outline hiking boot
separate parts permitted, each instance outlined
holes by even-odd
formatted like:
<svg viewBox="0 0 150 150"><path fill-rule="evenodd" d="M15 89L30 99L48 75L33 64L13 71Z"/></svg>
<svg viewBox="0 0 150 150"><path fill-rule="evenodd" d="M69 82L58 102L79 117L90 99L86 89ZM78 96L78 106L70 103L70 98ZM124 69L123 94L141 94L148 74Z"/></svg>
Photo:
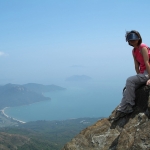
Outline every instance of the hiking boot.
<svg viewBox="0 0 150 150"><path fill-rule="evenodd" d="M122 117L123 117L128 114L125 113L120 111L116 111L115 116L111 118L110 119L115 121Z"/></svg>
<svg viewBox="0 0 150 150"><path fill-rule="evenodd" d="M129 114L129 113L133 112L133 110L132 105L128 103L124 111L125 113Z"/></svg>

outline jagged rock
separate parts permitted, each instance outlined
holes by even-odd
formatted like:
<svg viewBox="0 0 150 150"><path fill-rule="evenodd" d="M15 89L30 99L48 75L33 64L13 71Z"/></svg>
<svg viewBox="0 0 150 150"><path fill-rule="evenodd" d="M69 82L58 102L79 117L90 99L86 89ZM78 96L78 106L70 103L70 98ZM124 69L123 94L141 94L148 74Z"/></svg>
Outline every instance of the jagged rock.
<svg viewBox="0 0 150 150"><path fill-rule="evenodd" d="M148 86L142 86L137 90L136 91L136 101L135 99L136 104L134 107L134 111L130 114L129 114L122 118L116 121L111 121L107 118L100 120L96 123L94 125L90 126L82 131L74 138L69 142L66 144L62 150L150 150L150 123L148 107L148 100L150 100L149 96L150 91L150 87ZM111 115L114 115L114 110Z"/></svg>

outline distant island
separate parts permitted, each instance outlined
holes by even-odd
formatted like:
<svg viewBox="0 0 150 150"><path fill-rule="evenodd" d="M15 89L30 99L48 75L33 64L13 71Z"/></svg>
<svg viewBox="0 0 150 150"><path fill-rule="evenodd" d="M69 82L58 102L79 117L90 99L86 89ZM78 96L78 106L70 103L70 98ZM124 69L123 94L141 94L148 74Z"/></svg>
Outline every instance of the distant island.
<svg viewBox="0 0 150 150"><path fill-rule="evenodd" d="M66 81L88 81L92 79L91 77L84 75L74 75L72 76L71 76L67 78L66 77Z"/></svg>
<svg viewBox="0 0 150 150"><path fill-rule="evenodd" d="M23 84L25 85L11 84L12 83L1 86L3 85L0 86L0 109L3 109L5 107L11 107L15 106L26 105L37 102L41 101L50 100L50 98L49 97L45 97L42 93L54 91L64 90L66 89L59 86L53 85L45 85L33 83Z"/></svg>

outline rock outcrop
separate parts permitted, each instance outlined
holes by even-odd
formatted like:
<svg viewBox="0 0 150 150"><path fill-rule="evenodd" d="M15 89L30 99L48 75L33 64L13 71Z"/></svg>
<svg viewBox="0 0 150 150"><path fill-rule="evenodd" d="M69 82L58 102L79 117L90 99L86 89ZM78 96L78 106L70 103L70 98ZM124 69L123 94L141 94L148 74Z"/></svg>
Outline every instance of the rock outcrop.
<svg viewBox="0 0 150 150"><path fill-rule="evenodd" d="M63 150L150 150L150 123L148 107L148 102L150 99L149 95L150 91L150 87L148 86L143 86L136 90L136 101L135 99L136 104L134 107L134 111L130 114L129 114L122 118L116 121L111 121L107 118L100 120L96 123L93 125L88 127L82 131L74 138L64 146ZM111 115L114 115L115 111L113 111Z"/></svg>

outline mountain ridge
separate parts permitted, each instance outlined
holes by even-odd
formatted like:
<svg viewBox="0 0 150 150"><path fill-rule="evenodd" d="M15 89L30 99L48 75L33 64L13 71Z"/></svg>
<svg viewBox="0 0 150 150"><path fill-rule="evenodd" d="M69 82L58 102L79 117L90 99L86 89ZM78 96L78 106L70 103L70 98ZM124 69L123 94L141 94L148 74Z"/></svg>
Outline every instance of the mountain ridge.
<svg viewBox="0 0 150 150"><path fill-rule="evenodd" d="M12 84L11 83L1 86L0 87L0 109L3 109L5 107L11 107L15 106L26 105L37 102L41 101L50 100L52 99L50 97L46 97L42 94L45 92L50 92L56 90L54 91L60 90L64 90L66 89L55 85L49 85L45 86L40 84L34 84L36 83L22 85L16 84Z"/></svg>
<svg viewBox="0 0 150 150"><path fill-rule="evenodd" d="M34 83L29 83L27 84L23 84L23 86L27 88L36 92L41 93L49 92L61 90L63 90L67 89L53 84L51 85L46 85Z"/></svg>

